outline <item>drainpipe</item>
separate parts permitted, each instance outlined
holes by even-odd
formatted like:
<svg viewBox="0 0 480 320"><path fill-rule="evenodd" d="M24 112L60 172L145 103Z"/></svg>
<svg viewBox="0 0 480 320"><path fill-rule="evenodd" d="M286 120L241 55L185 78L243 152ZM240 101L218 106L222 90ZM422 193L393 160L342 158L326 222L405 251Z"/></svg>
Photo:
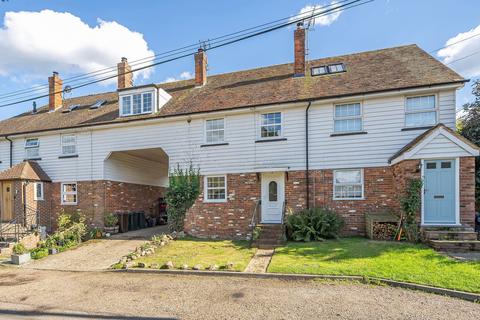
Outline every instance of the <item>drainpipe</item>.
<svg viewBox="0 0 480 320"><path fill-rule="evenodd" d="M10 149L9 147L10 153L10 157L9 159L10 163L9 162L10 169L13 165L13 141L7 136L5 136L5 138L10 144Z"/></svg>
<svg viewBox="0 0 480 320"><path fill-rule="evenodd" d="M309 173L309 131L308 127L309 123L309 110L311 106L312 101L309 101L305 111L305 159L305 164L306 170L305 168L306 180L306 206L308 210L310 207L310 200Z"/></svg>

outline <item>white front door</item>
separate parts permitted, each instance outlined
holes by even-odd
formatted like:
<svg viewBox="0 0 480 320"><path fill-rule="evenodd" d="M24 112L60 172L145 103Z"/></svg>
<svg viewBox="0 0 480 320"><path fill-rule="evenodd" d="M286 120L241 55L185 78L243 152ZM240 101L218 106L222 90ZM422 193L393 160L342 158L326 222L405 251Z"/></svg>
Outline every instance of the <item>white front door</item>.
<svg viewBox="0 0 480 320"><path fill-rule="evenodd" d="M284 201L284 172L276 172L274 173L262 173L261 182L261 191L262 207L261 216L262 216L261 223L282 223L282 213Z"/></svg>

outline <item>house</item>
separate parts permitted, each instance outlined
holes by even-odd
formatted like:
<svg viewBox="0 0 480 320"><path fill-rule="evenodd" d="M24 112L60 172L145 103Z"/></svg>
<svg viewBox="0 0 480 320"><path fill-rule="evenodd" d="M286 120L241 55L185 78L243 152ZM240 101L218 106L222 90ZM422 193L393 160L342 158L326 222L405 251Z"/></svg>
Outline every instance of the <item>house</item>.
<svg viewBox="0 0 480 320"><path fill-rule="evenodd" d="M479 148L455 133L456 91L463 86L466 80L415 45L411 45L307 61L305 53L305 29L300 25L294 32L294 63L216 75L207 75L207 53L200 49L195 56L195 79L168 83L134 86L127 58L118 63L118 91L65 99L61 98L62 80L57 72L49 78L50 96L49 105L0 122L0 170L7 179L2 179L1 216L3 221L25 216L25 208L36 208L41 224L54 229L54 217L61 210L83 210L91 224L102 225L104 213L118 211L153 211L168 184L168 171L179 165L184 167L191 163L201 169L202 193L185 217L185 231L193 236L216 238L249 238L254 224L282 224L285 211L297 211L307 207L328 207L346 219L345 235L365 235L365 213L399 209L398 195L404 193L408 179L417 177L425 179L420 220L421 226L473 227L475 214L474 182L474 157L479 156ZM26 167L35 172L27 179L20 174Z"/></svg>

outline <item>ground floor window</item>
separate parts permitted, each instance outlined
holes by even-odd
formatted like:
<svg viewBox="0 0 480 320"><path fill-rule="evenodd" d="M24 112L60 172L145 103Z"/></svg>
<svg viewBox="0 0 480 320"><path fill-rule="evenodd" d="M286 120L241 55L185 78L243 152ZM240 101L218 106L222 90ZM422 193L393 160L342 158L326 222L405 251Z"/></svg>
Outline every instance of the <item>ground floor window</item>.
<svg viewBox="0 0 480 320"><path fill-rule="evenodd" d="M61 204L64 205L76 205L77 203L77 183L62 183L61 186Z"/></svg>
<svg viewBox="0 0 480 320"><path fill-rule="evenodd" d="M205 202L225 202L226 200L227 189L226 180L226 176L222 175L223 176L209 176L205 177Z"/></svg>
<svg viewBox="0 0 480 320"><path fill-rule="evenodd" d="M363 179L363 169L349 169L347 170L334 170L334 190L333 198L337 200L362 199L364 194Z"/></svg>
<svg viewBox="0 0 480 320"><path fill-rule="evenodd" d="M34 183L34 200L38 201L40 200L44 200L44 186L42 182L38 182Z"/></svg>

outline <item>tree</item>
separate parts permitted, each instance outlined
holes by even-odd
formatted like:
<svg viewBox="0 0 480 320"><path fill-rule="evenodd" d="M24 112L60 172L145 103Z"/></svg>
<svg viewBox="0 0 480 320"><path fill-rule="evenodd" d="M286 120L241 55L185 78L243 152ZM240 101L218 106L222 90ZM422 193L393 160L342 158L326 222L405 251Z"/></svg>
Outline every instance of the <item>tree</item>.
<svg viewBox="0 0 480 320"><path fill-rule="evenodd" d="M478 80L473 83L472 88L472 93L474 94L475 98L473 102L464 104L463 108L465 113L459 120L458 130L460 134L469 140L477 145L480 145L480 81ZM475 175L476 183L476 200L477 212L480 208L480 160L477 156L476 161L476 171Z"/></svg>

